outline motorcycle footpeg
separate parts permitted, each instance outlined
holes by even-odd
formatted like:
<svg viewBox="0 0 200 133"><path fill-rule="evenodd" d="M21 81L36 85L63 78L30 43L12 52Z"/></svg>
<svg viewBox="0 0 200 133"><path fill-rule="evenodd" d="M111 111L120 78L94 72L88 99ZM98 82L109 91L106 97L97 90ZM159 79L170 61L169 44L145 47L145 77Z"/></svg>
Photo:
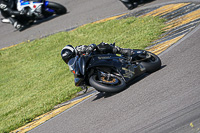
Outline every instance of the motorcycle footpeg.
<svg viewBox="0 0 200 133"><path fill-rule="evenodd" d="M88 90L88 87L84 86L81 86L82 90L84 90L83 94L84 92L85 94Z"/></svg>

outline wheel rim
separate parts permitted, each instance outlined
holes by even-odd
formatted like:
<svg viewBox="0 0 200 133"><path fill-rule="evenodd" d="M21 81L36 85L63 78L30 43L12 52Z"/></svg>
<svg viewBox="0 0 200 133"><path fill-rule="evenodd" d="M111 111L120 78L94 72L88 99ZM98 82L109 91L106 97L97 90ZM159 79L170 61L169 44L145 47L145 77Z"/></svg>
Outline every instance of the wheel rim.
<svg viewBox="0 0 200 133"><path fill-rule="evenodd" d="M121 84L120 78L119 80L118 77L112 75L112 76L98 74L98 77L97 74L94 78L95 80L101 84L109 85L112 86L116 86Z"/></svg>
<svg viewBox="0 0 200 133"><path fill-rule="evenodd" d="M121 80L121 77L116 76L112 76L112 80L111 77L108 81L107 78L107 76L99 75L99 77L96 73L96 75L92 75L89 80L91 86L93 87L97 90L101 92L104 92L115 93L125 89L126 88L126 84L122 78ZM105 82L102 81L105 80Z"/></svg>
<svg viewBox="0 0 200 133"><path fill-rule="evenodd" d="M102 77L99 79L103 82L102 83L113 85L120 83L118 82L120 81L116 78L112 77L109 79L106 78L108 77Z"/></svg>

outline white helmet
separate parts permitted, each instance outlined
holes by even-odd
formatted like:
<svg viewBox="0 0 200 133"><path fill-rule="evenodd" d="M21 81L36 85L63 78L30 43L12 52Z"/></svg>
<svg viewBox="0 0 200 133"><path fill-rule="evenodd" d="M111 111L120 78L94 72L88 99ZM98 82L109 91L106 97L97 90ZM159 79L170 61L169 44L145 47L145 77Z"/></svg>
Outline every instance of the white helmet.
<svg viewBox="0 0 200 133"><path fill-rule="evenodd" d="M67 45L62 49L61 53L62 59L66 62L64 63L68 63L68 61L72 58L76 56L76 52L77 53L75 48L71 45Z"/></svg>

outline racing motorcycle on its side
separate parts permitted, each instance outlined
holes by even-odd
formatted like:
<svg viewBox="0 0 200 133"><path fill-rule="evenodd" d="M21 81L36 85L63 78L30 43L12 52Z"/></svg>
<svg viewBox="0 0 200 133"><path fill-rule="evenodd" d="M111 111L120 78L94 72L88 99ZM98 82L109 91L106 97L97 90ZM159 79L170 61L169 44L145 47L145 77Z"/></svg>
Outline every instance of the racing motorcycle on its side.
<svg viewBox="0 0 200 133"><path fill-rule="evenodd" d="M69 68L74 75L74 81L76 86L79 86L87 90L87 86L91 86L100 92L115 93L119 92L127 88L127 83L131 82L133 79L145 73L151 73L156 71L160 69L161 67L161 62L160 58L156 55L150 52L144 50L140 50L134 49L133 48L134 54L130 56L125 56L123 55L119 56L115 54L99 54L95 51L94 51L87 55L78 55L73 58L69 60L68 64Z"/></svg>

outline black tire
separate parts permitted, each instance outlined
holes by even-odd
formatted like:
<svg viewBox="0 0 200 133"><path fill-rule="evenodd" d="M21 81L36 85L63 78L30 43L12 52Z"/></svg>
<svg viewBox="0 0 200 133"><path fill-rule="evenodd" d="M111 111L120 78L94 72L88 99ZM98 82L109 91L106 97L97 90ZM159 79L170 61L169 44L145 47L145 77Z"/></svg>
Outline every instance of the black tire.
<svg viewBox="0 0 200 133"><path fill-rule="evenodd" d="M135 8L135 6L136 8L138 4L136 3L138 2L134 2L131 0L119 0L129 9L127 10L131 10Z"/></svg>
<svg viewBox="0 0 200 133"><path fill-rule="evenodd" d="M152 53L147 51L147 55L148 53L151 57L143 62L141 62L141 66L142 64L145 68L146 70L146 72L151 73L156 71L160 69L161 67L161 62L160 58L156 55Z"/></svg>
<svg viewBox="0 0 200 133"><path fill-rule="evenodd" d="M90 85L96 89L96 90L100 92L115 93L119 92L125 89L126 88L126 84L124 80L119 77L114 77L117 78L119 81L119 83L115 85L110 85L99 82L98 77L97 75L92 75L89 80Z"/></svg>
<svg viewBox="0 0 200 133"><path fill-rule="evenodd" d="M67 13L67 9L62 5L54 2L48 2L50 3L46 6L49 8L54 10L55 12L55 14L60 15Z"/></svg>

